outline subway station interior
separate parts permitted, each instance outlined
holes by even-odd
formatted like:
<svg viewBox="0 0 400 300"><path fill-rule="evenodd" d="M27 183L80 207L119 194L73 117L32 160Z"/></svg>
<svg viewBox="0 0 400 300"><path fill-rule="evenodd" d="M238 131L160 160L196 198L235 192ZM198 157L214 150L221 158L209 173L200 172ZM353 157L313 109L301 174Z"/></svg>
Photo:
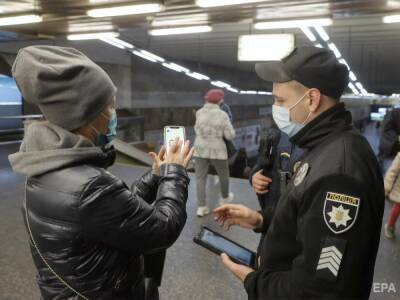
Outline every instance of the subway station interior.
<svg viewBox="0 0 400 300"><path fill-rule="evenodd" d="M61 299L161 299L165 300L258 299L354 299L391 300L400 299L400 226L396 220L400 212L400 194L395 191L400 169L400 160L396 166L396 156L400 148L400 60L400 0L45 0L0 0L0 300ZM159 153L167 138L166 128L184 128L185 139L196 147L200 134L197 125L202 107L223 103L228 106L229 114L222 107L217 109L234 130L230 143L234 151L230 155L227 139L220 137L226 156L215 160L228 163L229 196L223 196L221 189L227 180L218 168L206 165L208 175L201 181L196 149L186 166L189 182L186 188L186 221L169 247L156 247L151 251L135 254L143 263L135 268L144 268L144 277L152 277L154 294L143 297L134 293L128 297L102 293L115 277L110 275L103 285L96 284L97 292L84 297L71 291L71 287L83 292L91 284L79 282L78 268L65 275L60 260L74 270L74 260L63 257L69 245L47 233L55 249L43 249L45 266L38 255L25 218L31 176L17 170L18 160L9 156L28 148L25 134L32 124L43 122L56 123L63 118L77 120L73 114L82 115L79 105L91 99L106 86L94 87L89 77L86 90L73 76L88 76L95 63L116 87L114 106L117 121L116 137L105 145L114 149L115 161L107 171L124 182L131 199L138 201L134 187L138 180L154 166L150 152ZM214 210L222 204L244 205L256 213L260 211L260 195L254 189L254 169L268 154L263 150L275 121L283 133L275 114L277 85L260 77L255 69L256 64L281 63L299 49L310 49L316 53L327 53L348 77L339 101L351 114L353 133L366 141L373 155L355 158L363 166L376 163L380 190L379 201L369 191L365 197L338 191L361 201L355 212L341 208L349 219L340 225L326 221L328 196L318 199L325 206L313 217L325 219L321 226L329 236L348 243L342 259L323 271L317 258L311 261L304 272L318 276L319 272L335 278L326 289L339 290L338 294L323 294L324 281L309 280L316 290L314 296L292 296L307 283L287 285L288 292L268 297L249 292L249 280L239 280L218 256L193 240L205 226L255 253L259 252L260 232L234 225L227 231L218 224ZM296 186L327 166L306 163L287 178L287 184ZM45 240L48 221L54 230L69 231L69 224L57 222L50 212L49 220L32 218L34 234ZM167 181L173 184L167 193L176 193L183 180L174 182L167 173L159 175L159 187L149 208L157 211L157 202L174 201L163 195L161 186ZM376 246L377 254L368 273L345 256L354 255L354 262ZM371 244L354 245L359 237L372 235L360 222L368 222L379 218L375 227L380 233ZM317 87L304 84L301 78L324 66L311 67L292 78L308 88L310 108ZM122 251L127 258L129 254L101 240L96 247L108 249L111 262ZM364 216L367 201L381 203L382 214ZM282 268L290 273L297 265L308 245L301 244L298 256ZM49 114L72 94L75 98L70 110ZM38 210L45 206L49 196L44 187L38 184L43 194L35 194ZM86 62L75 67L61 53L74 53ZM333 78L326 67L327 79L313 77L331 86L337 86L343 78ZM257 279L258 290L273 290L274 281ZM199 204L199 183L205 181L206 206ZM69 200L59 191L51 200L54 207ZM264 240L273 241L274 222L280 214L273 217ZM291 122L301 128L295 137L310 126L307 119L315 114L310 110L303 124ZM75 48L80 53L61 50L52 56L41 51ZM131 229L134 237L148 220L144 220ZM54 261L54 269L46 279L42 272ZM326 165L340 156L339 152L325 158ZM63 71L66 67L64 82L54 88ZM77 127L62 130L77 137ZM53 157L44 155L43 164L51 164ZM169 218L165 207L158 212L162 218ZM362 296L345 296L363 288ZM343 234L336 231L334 225L346 227ZM278 208L285 197L275 196ZM291 233L299 244L300 231ZM89 265L98 258L94 255L84 263ZM301 227L302 218L298 218L293 228ZM31 84L32 93L27 93L24 84ZM58 287L46 294L46 285ZM62 171L65 165L43 175ZM268 264L260 252L261 266ZM214 140L209 140L204 147L213 147ZM296 251L281 244L282 251ZM353 278L372 278L367 283ZM278 247L264 243L262 249ZM98 103L91 106L100 114ZM99 145L80 136L94 147ZM96 261L91 268L101 270ZM320 239L309 234L307 240ZM145 238L135 242L147 244ZM69 91L60 86L68 83ZM75 186L83 184L78 177ZM297 102L303 107L304 97ZM201 206L209 209L198 213ZM294 106L286 111L293 114ZM39 134L35 141L45 138ZM29 59L37 59L29 66ZM279 195L287 195L288 188ZM46 254L53 260L46 262ZM57 65L57 59L66 59ZM388 186L390 174L393 182ZM211 123L217 122L208 115ZM70 184L65 178L65 188Z"/></svg>

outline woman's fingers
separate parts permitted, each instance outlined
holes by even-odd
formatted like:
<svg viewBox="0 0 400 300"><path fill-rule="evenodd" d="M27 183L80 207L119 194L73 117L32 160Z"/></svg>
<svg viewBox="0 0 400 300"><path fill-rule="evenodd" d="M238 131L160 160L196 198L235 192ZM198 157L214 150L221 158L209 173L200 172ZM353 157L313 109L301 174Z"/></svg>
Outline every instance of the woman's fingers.
<svg viewBox="0 0 400 300"><path fill-rule="evenodd" d="M149 153L148 153L151 158L152 158L153 162L155 162L156 163L158 159L158 157L156 153L152 152L151 152Z"/></svg>
<svg viewBox="0 0 400 300"><path fill-rule="evenodd" d="M166 151L166 147L163 145L160 150L158 156L159 160L163 161L165 157Z"/></svg>
<svg viewBox="0 0 400 300"><path fill-rule="evenodd" d="M188 140L187 139L183 145L182 152L182 153L185 158L188 154L190 150L190 141Z"/></svg>
<svg viewBox="0 0 400 300"><path fill-rule="evenodd" d="M188 165L194 153L194 150L196 149L192 148L191 148L189 152L186 156L184 160L184 167L186 168Z"/></svg>
<svg viewBox="0 0 400 300"><path fill-rule="evenodd" d="M177 137L172 144L170 148L170 152L172 153L176 153L179 148L180 150L180 147L182 143L178 137Z"/></svg>

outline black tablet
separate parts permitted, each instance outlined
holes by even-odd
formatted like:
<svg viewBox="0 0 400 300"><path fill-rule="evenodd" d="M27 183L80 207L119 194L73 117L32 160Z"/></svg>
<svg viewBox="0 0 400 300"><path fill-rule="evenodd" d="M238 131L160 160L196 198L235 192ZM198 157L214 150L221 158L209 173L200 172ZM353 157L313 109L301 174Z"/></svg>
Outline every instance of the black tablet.
<svg viewBox="0 0 400 300"><path fill-rule="evenodd" d="M251 267L251 268L255 268L256 254L252 251L227 238L216 232L206 227L202 227L201 231L199 232L198 236L194 237L194 242L219 255L222 253L226 253L234 262Z"/></svg>

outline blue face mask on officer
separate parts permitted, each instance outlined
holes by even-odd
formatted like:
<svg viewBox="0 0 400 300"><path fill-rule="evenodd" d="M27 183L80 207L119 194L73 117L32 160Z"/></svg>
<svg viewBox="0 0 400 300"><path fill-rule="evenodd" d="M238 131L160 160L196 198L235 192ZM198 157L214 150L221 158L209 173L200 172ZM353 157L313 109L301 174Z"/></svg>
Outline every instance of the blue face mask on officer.
<svg viewBox="0 0 400 300"><path fill-rule="evenodd" d="M294 105L289 108L282 107L277 105L273 105L272 108L272 112L273 118L279 129L285 133L290 137L294 136L295 135L304 127L306 122L311 114L311 111L306 118L301 124L294 122L291 121L290 115L290 111L300 103L305 97L308 93L310 91L307 91Z"/></svg>
<svg viewBox="0 0 400 300"><path fill-rule="evenodd" d="M103 146L110 142L116 137L117 133L117 117L115 109L114 109L108 123L108 129L107 134L100 133L96 128L92 126L92 130L93 128L97 134L97 136L94 142L96 146ZM107 118L108 120L108 116L104 113L101 113L103 117Z"/></svg>

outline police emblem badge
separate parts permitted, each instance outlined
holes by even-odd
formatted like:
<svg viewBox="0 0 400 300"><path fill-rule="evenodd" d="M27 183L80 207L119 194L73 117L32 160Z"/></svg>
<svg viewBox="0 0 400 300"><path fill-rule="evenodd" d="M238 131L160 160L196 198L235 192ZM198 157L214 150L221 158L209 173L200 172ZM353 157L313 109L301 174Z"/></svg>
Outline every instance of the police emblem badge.
<svg viewBox="0 0 400 300"><path fill-rule="evenodd" d="M356 220L358 213L360 202L360 198L344 194L337 193L331 192L327 192L324 205L324 209L323 213L325 222L328 227L333 233L338 234L342 233L350 229L354 224Z"/></svg>
<svg viewBox="0 0 400 300"><path fill-rule="evenodd" d="M309 169L309 164L307 163L305 163L300 166L302 167L297 167L298 170L295 176L294 181L294 185L297 186L301 183L302 183L307 174L307 173Z"/></svg>
<svg viewBox="0 0 400 300"><path fill-rule="evenodd" d="M294 164L293 168L293 172L296 173L302 162L300 161L298 161Z"/></svg>

